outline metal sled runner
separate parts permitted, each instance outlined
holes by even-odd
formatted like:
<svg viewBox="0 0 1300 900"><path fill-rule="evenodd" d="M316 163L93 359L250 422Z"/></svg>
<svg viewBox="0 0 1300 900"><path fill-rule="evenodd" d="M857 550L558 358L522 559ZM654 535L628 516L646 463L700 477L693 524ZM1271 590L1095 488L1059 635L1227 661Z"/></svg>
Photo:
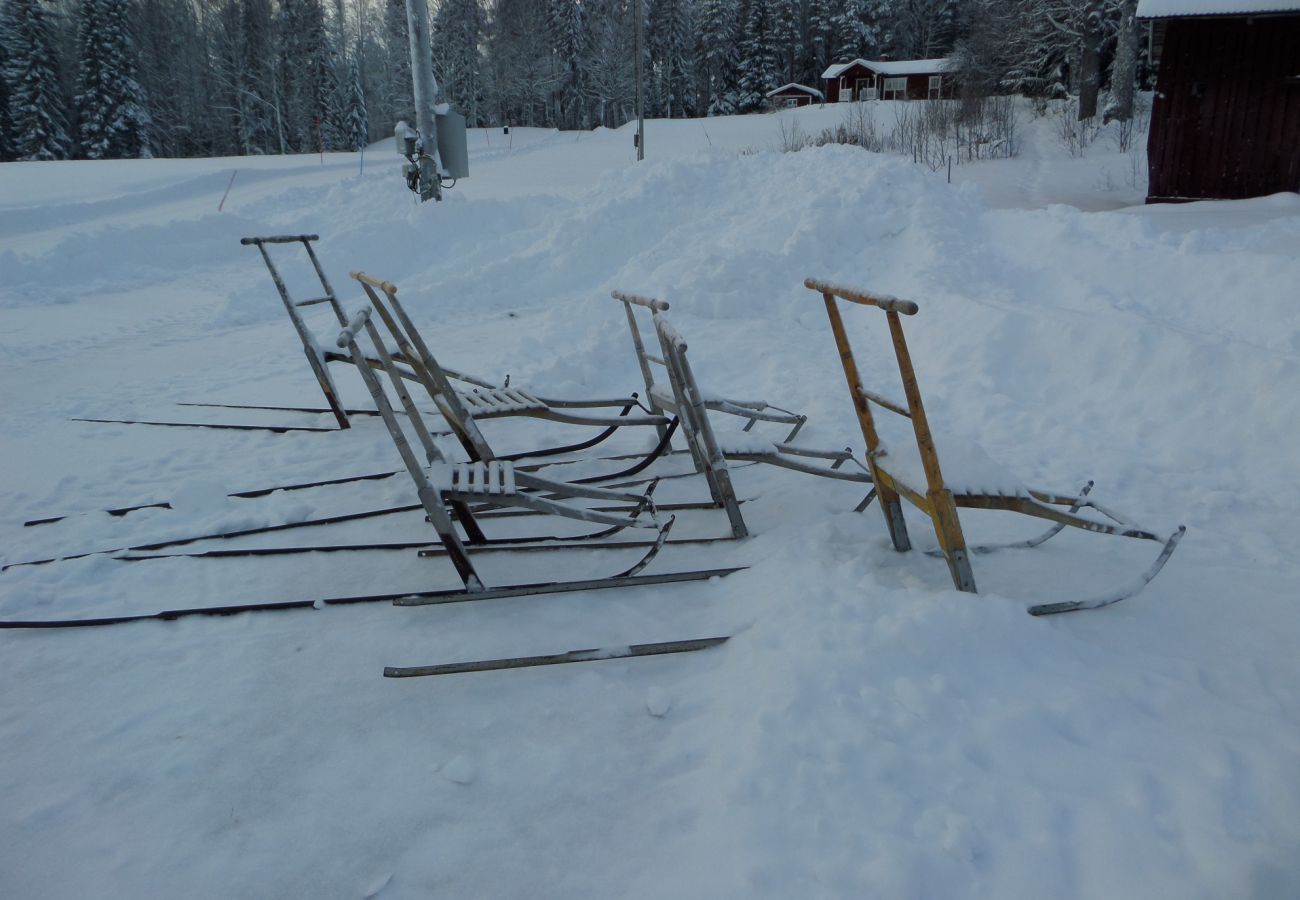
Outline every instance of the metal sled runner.
<svg viewBox="0 0 1300 900"><path fill-rule="evenodd" d="M975 593L977 589L957 508L966 508L1010 511L1051 521L1055 526L1042 536L1010 546L1037 546L1067 526L1098 533L1159 542L1162 548L1155 562L1132 584L1122 590L1086 600L1039 604L1028 609L1033 615L1043 615L1106 606L1132 596L1158 574L1186 531L1182 526L1166 538L1134 524L1088 497L1090 486L1074 497L1028 488L1004 478L996 467L979 465L981 453L969 453L963 460L976 460L971 473L961 473L952 481L967 488L954 490L941 467L915 375L900 316L917 314L918 306L912 302L848 288L809 278L803 284L822 295L850 394L868 450L867 459L893 546L900 552L911 549L899 499L906 499L931 518L940 548L957 590ZM884 311L906 398L902 404L864 388L838 306L839 299ZM878 434L871 410L874 405L911 420L917 455L885 447ZM1096 520L1078 514L1085 507L1099 514ZM980 546L980 551L1000 548Z"/></svg>

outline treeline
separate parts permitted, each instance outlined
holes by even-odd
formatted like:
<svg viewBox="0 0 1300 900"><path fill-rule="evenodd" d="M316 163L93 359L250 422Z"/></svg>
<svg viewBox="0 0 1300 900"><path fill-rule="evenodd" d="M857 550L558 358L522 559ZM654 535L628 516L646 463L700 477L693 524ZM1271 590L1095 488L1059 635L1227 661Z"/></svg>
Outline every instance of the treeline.
<svg viewBox="0 0 1300 900"><path fill-rule="evenodd" d="M657 118L730 114L763 109L767 92L790 81L821 88L820 74L829 63L857 58L928 58L956 53L971 90L1056 95L1100 86L1112 76L1133 83L1140 43L1132 39L1132 0L639 0L443 0L431 4L432 56L442 98L467 116L470 126L512 124L579 129L621 125L635 113L633 15L643 14L646 114ZM412 117L405 0L2 0L0 20L0 159L38 159L205 156L352 150L391 133L395 120Z"/></svg>

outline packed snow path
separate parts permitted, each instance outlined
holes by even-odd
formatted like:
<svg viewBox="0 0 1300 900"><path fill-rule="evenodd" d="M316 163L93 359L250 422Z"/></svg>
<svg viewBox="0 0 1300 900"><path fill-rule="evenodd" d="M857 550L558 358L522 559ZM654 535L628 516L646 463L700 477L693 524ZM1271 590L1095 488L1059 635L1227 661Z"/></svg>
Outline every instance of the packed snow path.
<svg viewBox="0 0 1300 900"><path fill-rule="evenodd" d="M758 466L734 472L754 538L742 543L664 551L671 568L748 563L749 570L709 584L406 610L380 606L122 626L90 632L0 632L0 895L25 898L562 896L689 897L1291 898L1300 893L1300 563L1292 537L1300 496L1295 447L1300 440L1300 201L1293 194L1240 203L1092 212L1064 205L1019 209L1034 200L1074 199L1101 173L1041 142L1025 159L962 168L960 186L900 160L837 147L780 155L777 116L648 124L647 162L633 166L630 132L475 134L474 172L439 205L412 205L389 147L350 156L0 166L0 436L3 563L414 501L399 479L240 501L226 491L398 467L377 421L338 434L256 434L74 423L71 416L282 422L291 414L175 408L174 401L317 405L320 399L259 259L237 239L256 233L316 232L335 287L356 267L394 281L447 364L572 396L634 391L640 383L613 287L668 299L703 383L809 413L808 444L861 446L819 299L801 284L810 275L908 297L922 308L907 330L932 422L975 441L1027 482L1071 490L1094 477L1098 494L1145 521L1190 526L1181 550L1144 594L1105 611L1037 621L1026 604L1089 595L1124 581L1148 562L1148 545L1068 533L1039 549L976 558L981 596L957 595L940 560L890 550L878 512L850 513L861 492ZM431 588L450 578L447 563L403 553L238 560L188 559L127 563L101 556L0 574L0 618L109 615L192 605ZM391 682L382 667L546 653L734 633L729 644L700 654ZM895 394L891 357L878 321L848 317L866 379ZM331 526L321 542L419 539L431 532L414 515ZM488 573L537 577L612 567L614 557L576 554L557 560L484 561ZM972 542L1027 537L1036 524L974 513L964 520ZM175 507L22 528L23 520L162 499ZM723 534L722 513L683 515L683 533ZM667 499L701 499L704 486L665 481ZM835 109L798 111L808 129L839 121ZM364 400L359 380L338 374L346 403ZM222 213L215 211L233 168L240 170ZM503 442L539 433L502 428Z"/></svg>

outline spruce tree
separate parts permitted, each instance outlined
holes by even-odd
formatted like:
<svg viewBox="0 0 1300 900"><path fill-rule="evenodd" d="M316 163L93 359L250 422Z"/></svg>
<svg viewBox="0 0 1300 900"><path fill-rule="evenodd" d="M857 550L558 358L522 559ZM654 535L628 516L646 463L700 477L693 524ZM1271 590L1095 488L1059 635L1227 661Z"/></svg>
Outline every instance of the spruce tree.
<svg viewBox="0 0 1300 900"><path fill-rule="evenodd" d="M692 78L692 9L686 0L653 0L650 10L648 40L653 78L653 114L669 117L687 115L692 106L689 88Z"/></svg>
<svg viewBox="0 0 1300 900"><path fill-rule="evenodd" d="M369 124L360 66L360 48L349 60L348 73L349 94L346 115L346 127L342 149L351 150L364 150L369 142Z"/></svg>
<svg viewBox="0 0 1300 900"><path fill-rule="evenodd" d="M737 110L739 55L737 49L739 11L735 0L701 0L698 35L697 68L701 82L701 92L708 115L727 115Z"/></svg>
<svg viewBox="0 0 1300 900"><path fill-rule="evenodd" d="M106 69L108 52L102 14L101 0L81 0L77 13L78 90L74 98L78 124L78 140L80 155L88 159L102 159L109 157L106 120L111 104L106 85Z"/></svg>
<svg viewBox="0 0 1300 900"><path fill-rule="evenodd" d="M88 159L123 158L147 158L151 156L150 133L151 123L142 88L136 76L137 55L130 30L128 0L82 0L78 17L78 43L79 68L78 91L75 97L81 155Z"/></svg>
<svg viewBox="0 0 1300 900"><path fill-rule="evenodd" d="M9 105L13 131L13 151L15 158L23 160L57 160L69 158L72 143L68 133L65 101L60 89L62 81L53 28L42 0L7 0L0 14L0 39L5 43L6 57L5 75L10 90Z"/></svg>
<svg viewBox="0 0 1300 900"><path fill-rule="evenodd" d="M432 37L435 71L444 99L459 112L465 114L470 125L478 125L478 102L481 86L483 64L480 51L487 25L486 15L478 0L442 0L433 18Z"/></svg>
<svg viewBox="0 0 1300 900"><path fill-rule="evenodd" d="M0 39L0 162L8 161L14 158L12 121L9 105L9 95L8 80L5 74L6 68L7 53L4 42Z"/></svg>
<svg viewBox="0 0 1300 900"><path fill-rule="evenodd" d="M752 112L762 109L766 104L765 94L783 83L781 62L783 55L778 26L778 8L776 0L748 0L742 7L744 16L741 27L739 89L737 107L738 112Z"/></svg>

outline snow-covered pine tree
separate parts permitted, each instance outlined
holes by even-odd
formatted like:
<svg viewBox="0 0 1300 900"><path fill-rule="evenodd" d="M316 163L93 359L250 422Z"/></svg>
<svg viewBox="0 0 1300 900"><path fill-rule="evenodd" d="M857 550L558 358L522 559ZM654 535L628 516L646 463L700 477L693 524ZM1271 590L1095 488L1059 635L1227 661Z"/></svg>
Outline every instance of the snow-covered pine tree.
<svg viewBox="0 0 1300 900"><path fill-rule="evenodd" d="M11 161L14 157L12 121L9 106L9 93L8 80L5 74L6 70L7 51L3 40L0 40L0 162Z"/></svg>
<svg viewBox="0 0 1300 900"><path fill-rule="evenodd" d="M739 8L736 0L700 0L696 68L700 86L699 92L707 115L729 115L737 111L739 87Z"/></svg>
<svg viewBox="0 0 1300 900"><path fill-rule="evenodd" d="M601 0L594 8L594 15L587 20L591 28L589 55L583 67L588 74L587 89L594 107L593 116L596 124L614 128L628 121L634 113L635 84L632 7L636 0Z"/></svg>
<svg viewBox="0 0 1300 900"><path fill-rule="evenodd" d="M112 105L108 94L106 72L109 53L100 0L81 0L76 13L77 28L78 86L74 99L77 116L79 152L86 159L103 159L110 157L106 120Z"/></svg>
<svg viewBox="0 0 1300 900"><path fill-rule="evenodd" d="M243 155L288 151L289 147L280 100L282 94L276 64L274 21L270 0L224 0L208 27L212 72L217 84L215 110L226 114L224 140L234 144L236 153Z"/></svg>
<svg viewBox="0 0 1300 900"><path fill-rule="evenodd" d="M587 7L578 0L550 0L547 6L547 28L548 38L560 75L558 84L553 92L557 124L565 127L586 129L592 126L586 104L588 89L588 75L585 67L589 56L590 33L587 28L589 13Z"/></svg>
<svg viewBox="0 0 1300 900"><path fill-rule="evenodd" d="M5 74L10 89L10 114L12 121L15 158L23 160L66 160L70 155L72 143L68 133L65 101L61 91L61 76L53 29L42 0L7 0L0 12L0 41L4 42L7 56Z"/></svg>
<svg viewBox="0 0 1300 900"><path fill-rule="evenodd" d="M668 117L689 115L692 110L691 89L693 56L692 52L693 8L686 0L652 0L649 12L648 45L652 83L650 111L652 115Z"/></svg>
<svg viewBox="0 0 1300 900"><path fill-rule="evenodd" d="M129 0L82 0L78 17L79 80L75 102L77 106L80 153L88 159L127 158L148 158L152 156L150 137L151 122L143 90L137 77L137 53L130 29Z"/></svg>
<svg viewBox="0 0 1300 900"><path fill-rule="evenodd" d="M398 120L414 121L414 102L412 98L412 81L409 37L404 0L383 0L382 36L383 62L381 67L380 90L379 102L382 116L385 120L380 126L384 133L391 134L391 130Z"/></svg>
<svg viewBox="0 0 1300 900"><path fill-rule="evenodd" d="M758 111L766 106L766 93L783 84L783 48L780 43L779 9L778 0L743 0L741 5L742 15L740 41L740 62L737 111L742 113Z"/></svg>
<svg viewBox="0 0 1300 900"><path fill-rule="evenodd" d="M323 119L322 126L326 148L332 150L351 150L348 118L351 90L349 65L347 49L348 45L347 20L343 0L333 0L332 12L327 23L329 81L326 86L326 114Z"/></svg>
<svg viewBox="0 0 1300 900"><path fill-rule="evenodd" d="M369 124L360 66L360 49L350 57L348 68L349 100L346 113L346 122L345 143L341 149L352 150L364 150L369 141Z"/></svg>
<svg viewBox="0 0 1300 900"><path fill-rule="evenodd" d="M325 146L328 139L329 100L335 81L331 60L331 50L322 3L318 0L281 0L279 57L282 63L282 74L285 126L289 136L291 149L298 152L315 152Z"/></svg>
<svg viewBox="0 0 1300 900"><path fill-rule="evenodd" d="M886 4L885 0L844 0L835 19L838 44L834 55L838 61L845 62L858 58L879 58L893 40L892 20L893 12Z"/></svg>
<svg viewBox="0 0 1300 900"><path fill-rule="evenodd" d="M171 157L220 154L236 152L228 137L227 117L212 109L214 102L222 102L217 79L219 67L216 57L210 55L212 41L199 24L197 12L193 5L172 0L137 0L135 16L140 81L144 89L152 122L151 141L155 155Z"/></svg>
<svg viewBox="0 0 1300 900"><path fill-rule="evenodd" d="M842 0L808 0L806 5L807 27L805 42L806 54L809 61L809 76L818 77L832 63L845 60L838 59L837 53L840 48L838 21L842 11Z"/></svg>
<svg viewBox="0 0 1300 900"><path fill-rule="evenodd" d="M483 64L480 48L483 42L487 24L485 11L478 0L442 0L433 18L432 37L435 73L443 97L457 111L465 115L470 126L477 126Z"/></svg>

